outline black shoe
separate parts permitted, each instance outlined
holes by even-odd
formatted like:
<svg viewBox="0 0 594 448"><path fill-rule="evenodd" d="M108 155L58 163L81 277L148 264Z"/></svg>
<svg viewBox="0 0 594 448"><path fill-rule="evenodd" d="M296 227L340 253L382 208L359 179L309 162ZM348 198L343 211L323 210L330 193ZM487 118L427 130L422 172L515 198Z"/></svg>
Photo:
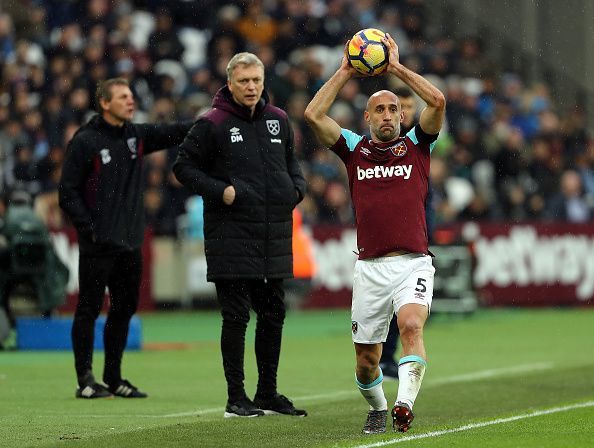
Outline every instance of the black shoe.
<svg viewBox="0 0 594 448"><path fill-rule="evenodd" d="M113 394L104 386L98 383L92 383L84 386L80 386L76 389L75 396L77 398L89 399L100 398L113 398Z"/></svg>
<svg viewBox="0 0 594 448"><path fill-rule="evenodd" d="M398 366L393 361L391 362L381 362L379 363L379 367L381 368L383 375L385 379L396 380L400 379L399 378L398 373Z"/></svg>
<svg viewBox="0 0 594 448"><path fill-rule="evenodd" d="M108 388L111 393L116 396L126 398L145 398L148 396L146 393L142 392L136 387L131 384L128 380L122 379L117 382L108 385Z"/></svg>
<svg viewBox="0 0 594 448"><path fill-rule="evenodd" d="M376 434L385 433L386 429L387 410L369 410L366 422L362 431L365 434Z"/></svg>
<svg viewBox="0 0 594 448"><path fill-rule="evenodd" d="M252 401L246 398L233 402L228 402L225 409L224 418L241 417L248 417L246 418L264 416L265 414L263 410L256 407Z"/></svg>
<svg viewBox="0 0 594 448"><path fill-rule="evenodd" d="M254 400L254 404L259 408L263 410L266 415L280 414L303 417L307 415L307 411L302 409L296 409L293 404L292 401L283 395L277 394L269 398L262 398L256 397Z"/></svg>

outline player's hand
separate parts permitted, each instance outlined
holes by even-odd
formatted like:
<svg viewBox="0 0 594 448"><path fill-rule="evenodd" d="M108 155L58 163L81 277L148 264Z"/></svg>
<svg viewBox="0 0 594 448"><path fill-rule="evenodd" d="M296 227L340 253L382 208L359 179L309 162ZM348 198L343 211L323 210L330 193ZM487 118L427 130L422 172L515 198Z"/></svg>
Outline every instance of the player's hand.
<svg viewBox="0 0 594 448"><path fill-rule="evenodd" d="M339 70L347 71L350 77L363 77L368 76L355 70L349 62L348 57L348 48L350 41L349 39L344 46L343 56Z"/></svg>
<svg viewBox="0 0 594 448"><path fill-rule="evenodd" d="M225 189L223 193L223 200L224 204L228 205L232 205L235 199L236 193L234 188L231 184L225 188Z"/></svg>
<svg viewBox="0 0 594 448"><path fill-rule="evenodd" d="M399 51L398 46L394 40L387 32L382 39L382 41L388 50L389 56L389 64L386 71L390 73L394 73L395 69L399 68L401 65L399 59Z"/></svg>

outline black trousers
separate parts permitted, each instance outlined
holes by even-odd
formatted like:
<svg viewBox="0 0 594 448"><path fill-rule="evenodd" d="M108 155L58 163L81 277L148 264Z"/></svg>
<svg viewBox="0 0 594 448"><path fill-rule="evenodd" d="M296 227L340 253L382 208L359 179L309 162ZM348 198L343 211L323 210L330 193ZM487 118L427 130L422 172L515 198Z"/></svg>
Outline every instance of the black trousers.
<svg viewBox="0 0 594 448"><path fill-rule="evenodd" d="M250 316L250 309L254 310L257 316L255 344L255 350L258 372L258 382L256 396L261 397L267 397L277 393L277 373L281 346L282 330L286 312L282 280L221 280L215 282L218 300L220 304L222 317L221 350L225 375L228 387L228 396L230 403L247 397L244 386L244 367L245 335Z"/></svg>
<svg viewBox="0 0 594 448"><path fill-rule="evenodd" d="M140 248L135 250L106 254L81 254L79 261L79 298L74 317L72 336L76 372L79 382L92 367L95 322L101 310L105 294L105 287L109 287L110 297L110 304L104 332L105 365L102 379L109 384L121 380L121 362L127 339L130 320L137 310L142 269L142 257Z"/></svg>

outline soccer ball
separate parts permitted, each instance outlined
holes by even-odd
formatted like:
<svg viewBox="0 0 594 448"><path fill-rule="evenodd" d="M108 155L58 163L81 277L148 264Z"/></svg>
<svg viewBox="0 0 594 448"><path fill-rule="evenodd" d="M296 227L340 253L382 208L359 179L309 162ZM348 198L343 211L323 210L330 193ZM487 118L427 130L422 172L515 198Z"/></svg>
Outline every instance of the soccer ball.
<svg viewBox="0 0 594 448"><path fill-rule="evenodd" d="M382 73L386 70L388 63L388 49L381 41L385 34L381 30L373 28L367 28L354 34L349 43L348 48L348 60L351 66L355 68L360 73L368 75L374 75Z"/></svg>

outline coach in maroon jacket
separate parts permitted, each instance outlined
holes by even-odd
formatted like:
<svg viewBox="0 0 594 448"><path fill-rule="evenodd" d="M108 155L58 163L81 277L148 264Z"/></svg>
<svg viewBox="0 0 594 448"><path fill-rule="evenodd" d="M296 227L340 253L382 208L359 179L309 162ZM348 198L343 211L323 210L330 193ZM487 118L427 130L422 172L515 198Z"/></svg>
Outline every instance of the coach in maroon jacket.
<svg viewBox="0 0 594 448"><path fill-rule="evenodd" d="M215 283L223 320L221 342L224 369L228 387L228 401L224 417L251 417L271 413L304 416L306 412L293 406L289 399L277 393L277 372L285 313L283 279L292 277L292 210L304 196L305 183L293 150L293 133L285 112L269 104L268 97L264 89L264 66L256 56L250 53L237 53L227 65L227 85L216 94L211 109L196 122L181 146L174 170L178 180L190 190L204 197L204 226L207 279ZM244 386L244 358L245 334L251 307L257 313L256 350L259 378L254 402L247 397Z"/></svg>
<svg viewBox="0 0 594 448"><path fill-rule="evenodd" d="M114 78L99 83L96 95L101 112L78 130L69 144L63 168L59 189L60 205L77 229L80 253L79 268L79 297L72 329L72 339L78 383L76 398L103 398L115 395L127 398L141 398L147 395L121 377L121 362L126 343L130 319L137 309L142 268L141 248L144 232L143 183L143 161L146 154L180 144L192 124L134 124L130 122L135 110L135 101L126 79ZM92 365L95 322L102 307L106 286L109 287L111 298L104 334L105 360L103 379L107 387L95 381L92 371Z"/></svg>
<svg viewBox="0 0 594 448"><path fill-rule="evenodd" d="M393 92L382 90L369 97L364 117L370 128L371 139L342 128L327 114L339 91L355 73L345 56L339 69L322 87L306 109L305 116L322 143L336 153L346 165L352 200L356 215L359 258L355 265L352 306L352 336L356 353L356 380L358 387L371 407L363 431L368 434L384 432L386 427L387 403L382 386L383 375L378 365L391 318L395 311L402 342L402 357L399 362L399 388L392 414L394 430L408 431L413 418L412 408L420 387L426 366L426 355L423 340L423 328L431 306L434 272L428 249L428 239L425 215L425 202L427 198L430 156L445 116L445 97L439 90L425 79L400 64L397 44L388 34L383 40L389 51L388 73L396 76L413 90L427 105L420 115L419 123L402 137L398 137L404 116L398 97Z"/></svg>

